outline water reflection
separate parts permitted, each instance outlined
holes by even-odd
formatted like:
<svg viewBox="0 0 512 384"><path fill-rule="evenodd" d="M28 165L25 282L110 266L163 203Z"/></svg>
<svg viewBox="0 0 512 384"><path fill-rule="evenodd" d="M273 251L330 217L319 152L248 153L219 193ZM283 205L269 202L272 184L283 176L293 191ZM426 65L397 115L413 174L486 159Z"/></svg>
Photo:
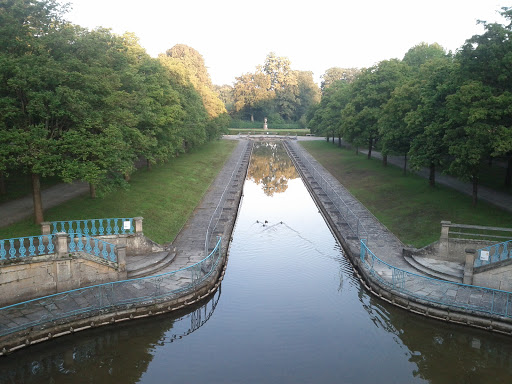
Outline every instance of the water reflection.
<svg viewBox="0 0 512 384"><path fill-rule="evenodd" d="M512 376L512 346L508 337L488 332L446 323L416 315L400 309L383 302L360 291L359 298L369 317L376 327L384 329L393 335L393 340L400 346L404 346L404 351L409 361L417 367L412 373L413 377L421 378L432 384L463 383L509 383Z"/></svg>
<svg viewBox="0 0 512 384"><path fill-rule="evenodd" d="M179 341L197 330L211 318L220 298L220 290L205 302L188 310L176 313L114 325L80 333L31 347L0 359L0 383L69 383L71 379L73 383L138 383L154 356L154 349L162 345Z"/></svg>
<svg viewBox="0 0 512 384"><path fill-rule="evenodd" d="M255 143L252 154L250 171L248 175L248 179L252 180L257 184L261 186L266 195L272 196L276 193L282 193L286 191L288 187L288 180L295 179L299 177L293 164L282 145L274 142L262 142Z"/></svg>

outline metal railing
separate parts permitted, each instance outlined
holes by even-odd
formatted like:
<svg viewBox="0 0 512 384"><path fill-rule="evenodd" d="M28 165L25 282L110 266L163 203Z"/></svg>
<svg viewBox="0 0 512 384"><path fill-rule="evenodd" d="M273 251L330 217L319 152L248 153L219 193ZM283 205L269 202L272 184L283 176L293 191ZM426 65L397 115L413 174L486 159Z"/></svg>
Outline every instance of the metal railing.
<svg viewBox="0 0 512 384"><path fill-rule="evenodd" d="M474 262L474 268L478 267L488 265L502 261L512 259L512 240L510 240L505 242L493 245L477 250L477 257Z"/></svg>
<svg viewBox="0 0 512 384"><path fill-rule="evenodd" d="M84 252L93 256L95 256L111 262L117 262L117 250L115 245L106 241L88 236L84 236L79 234L76 235L69 232L68 237L70 238L70 242L68 246L69 252Z"/></svg>
<svg viewBox="0 0 512 384"><path fill-rule="evenodd" d="M512 292L505 291L441 280L415 274L395 267L381 260L370 250L365 242L361 239L360 258L369 276L378 281L384 286L392 290L423 301L464 310L512 318Z"/></svg>
<svg viewBox="0 0 512 384"><path fill-rule="evenodd" d="M200 284L209 278L217 269L221 256L221 240L219 236L215 247L209 255L199 262L188 267L174 271L153 276L101 284L77 289L31 300L0 308L0 337L32 327L86 313L91 316L108 312L114 309L123 308L135 304L149 305L169 300L181 294L194 290Z"/></svg>
<svg viewBox="0 0 512 384"><path fill-rule="evenodd" d="M493 242L498 241L509 240L512 236L512 228L506 228L485 226L462 224L457 224L449 222L442 222L449 228L448 237L453 238L467 240L476 240L491 241Z"/></svg>
<svg viewBox="0 0 512 384"><path fill-rule="evenodd" d="M232 172L229 182L227 182L220 199L210 219L209 224L206 231L205 242L205 254L208 254L209 248L212 241L213 233L221 217L224 206L228 195L227 191L231 184L234 178L237 171L239 170L244 158L247 154L250 149L249 145L253 144L247 144L248 146L242 151Z"/></svg>
<svg viewBox="0 0 512 384"><path fill-rule="evenodd" d="M126 234L133 234L134 232L133 218L104 218L102 219L78 220L56 221L50 223L52 228L52 233L55 234L59 232L63 232L71 234L82 234L86 236L96 236Z"/></svg>
<svg viewBox="0 0 512 384"><path fill-rule="evenodd" d="M333 186L324 178L322 174L300 150L296 150L287 144L287 146L291 153L299 158L303 165L308 171L322 190L330 200L340 215L340 216L344 218L351 231L356 235L359 240L365 239L364 240L369 241L369 237L368 232L362 224L359 218L349 207L342 197L338 194Z"/></svg>
<svg viewBox="0 0 512 384"><path fill-rule="evenodd" d="M0 260L13 260L21 258L53 254L55 251L55 247L53 243L53 235L40 235L38 236L33 236L5 239L0 239Z"/></svg>

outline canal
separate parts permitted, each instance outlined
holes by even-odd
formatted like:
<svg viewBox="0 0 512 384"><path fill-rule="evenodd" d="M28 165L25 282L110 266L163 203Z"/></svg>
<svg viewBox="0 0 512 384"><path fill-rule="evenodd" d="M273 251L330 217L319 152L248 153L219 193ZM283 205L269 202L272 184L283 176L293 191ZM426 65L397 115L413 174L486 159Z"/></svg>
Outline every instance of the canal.
<svg viewBox="0 0 512 384"><path fill-rule="evenodd" d="M318 383L505 383L512 377L512 338L423 318L386 304L368 294L354 276L341 248L331 233L281 145L274 143L257 143L254 148L241 207L230 248L227 272L220 289L213 297L186 311L91 330L30 347L0 359L0 383Z"/></svg>

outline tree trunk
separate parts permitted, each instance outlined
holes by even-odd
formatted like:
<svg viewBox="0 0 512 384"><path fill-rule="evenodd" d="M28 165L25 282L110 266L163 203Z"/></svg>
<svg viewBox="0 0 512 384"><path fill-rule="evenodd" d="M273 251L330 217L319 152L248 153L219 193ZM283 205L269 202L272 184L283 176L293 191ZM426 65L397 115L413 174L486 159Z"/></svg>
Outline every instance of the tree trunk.
<svg viewBox="0 0 512 384"><path fill-rule="evenodd" d="M336 134L332 133L332 142L334 145L335 141L335 135Z"/></svg>
<svg viewBox="0 0 512 384"><path fill-rule="evenodd" d="M130 174L126 173L125 175L124 173L124 180L128 182L132 179L131 178Z"/></svg>
<svg viewBox="0 0 512 384"><path fill-rule="evenodd" d="M356 155L360 154L359 153L359 149L357 145L356 146Z"/></svg>
<svg viewBox="0 0 512 384"><path fill-rule="evenodd" d="M151 160L146 160L147 168L148 171L151 171L152 167L152 165L150 161Z"/></svg>
<svg viewBox="0 0 512 384"><path fill-rule="evenodd" d="M329 136L327 133L326 137L327 135L326 139L328 143L329 141Z"/></svg>
<svg viewBox="0 0 512 384"><path fill-rule="evenodd" d="M91 183L89 183L90 192L90 196L93 200L94 199L97 197L96 189L96 185L95 185Z"/></svg>
<svg viewBox="0 0 512 384"><path fill-rule="evenodd" d="M473 176L472 179L472 188L473 186L472 195L472 204L474 208L477 204L477 200L478 184L478 178L477 176Z"/></svg>
<svg viewBox="0 0 512 384"><path fill-rule="evenodd" d="M253 124L254 120L254 116L251 112L251 121Z"/></svg>
<svg viewBox="0 0 512 384"><path fill-rule="evenodd" d="M35 223L39 225L40 223L44 221L43 212L42 200L41 196L40 177L38 174L31 174L32 184L32 191L33 199L34 213Z"/></svg>
<svg viewBox="0 0 512 384"><path fill-rule="evenodd" d="M341 147L341 134L338 134L338 147L342 148Z"/></svg>
<svg viewBox="0 0 512 384"><path fill-rule="evenodd" d="M404 154L404 161L403 174L406 175L407 171L407 154Z"/></svg>
<svg viewBox="0 0 512 384"><path fill-rule="evenodd" d="M369 139L368 154L367 158L370 159L371 159L372 148L373 144L373 139Z"/></svg>
<svg viewBox="0 0 512 384"><path fill-rule="evenodd" d="M385 168L388 164L388 156L389 155L385 154L383 156L383 166L385 166Z"/></svg>
<svg viewBox="0 0 512 384"><path fill-rule="evenodd" d="M435 185L435 165L434 163L430 163L429 170L429 185L432 187L436 186Z"/></svg>
<svg viewBox="0 0 512 384"><path fill-rule="evenodd" d="M7 193L6 189L5 176L3 172L0 172L0 195L5 195Z"/></svg>
<svg viewBox="0 0 512 384"><path fill-rule="evenodd" d="M510 187L512 184L512 154L508 159L507 169L506 170L505 185L506 187Z"/></svg>

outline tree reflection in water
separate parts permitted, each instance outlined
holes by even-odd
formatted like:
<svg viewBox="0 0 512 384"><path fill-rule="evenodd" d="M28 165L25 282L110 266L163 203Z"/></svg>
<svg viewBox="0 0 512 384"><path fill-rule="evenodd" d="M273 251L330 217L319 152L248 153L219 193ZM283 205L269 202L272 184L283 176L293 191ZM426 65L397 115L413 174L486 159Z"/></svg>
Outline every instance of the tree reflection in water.
<svg viewBox="0 0 512 384"><path fill-rule="evenodd" d="M254 145L249 172L247 178L252 181L261 186L264 192L267 196L272 196L276 193L281 193L286 191L288 187L288 180L294 179L299 177L292 162L281 143L273 142L261 142Z"/></svg>

